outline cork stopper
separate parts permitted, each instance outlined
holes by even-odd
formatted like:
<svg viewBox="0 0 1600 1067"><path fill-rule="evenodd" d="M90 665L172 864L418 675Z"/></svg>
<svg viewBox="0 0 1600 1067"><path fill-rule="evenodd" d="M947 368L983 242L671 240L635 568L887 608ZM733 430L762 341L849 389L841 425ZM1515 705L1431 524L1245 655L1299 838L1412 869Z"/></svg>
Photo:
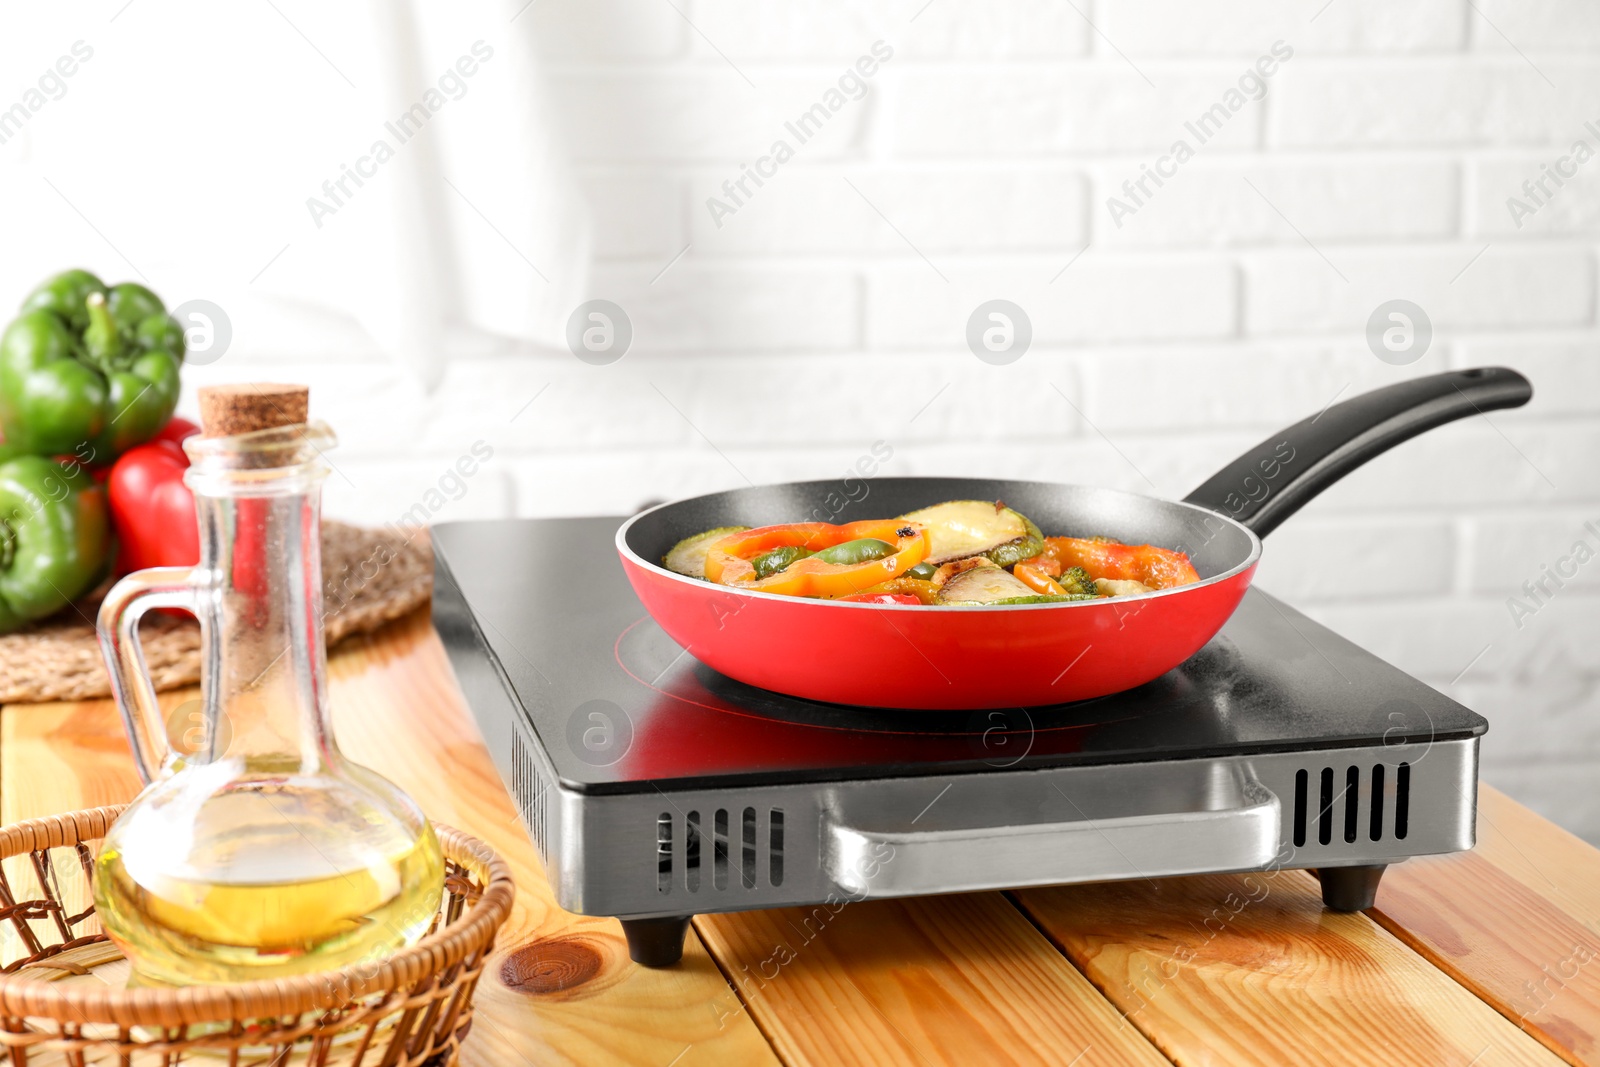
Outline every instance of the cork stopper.
<svg viewBox="0 0 1600 1067"><path fill-rule="evenodd" d="M304 385L276 383L244 383L202 387L198 393L204 437L231 436L308 422L308 387Z"/></svg>

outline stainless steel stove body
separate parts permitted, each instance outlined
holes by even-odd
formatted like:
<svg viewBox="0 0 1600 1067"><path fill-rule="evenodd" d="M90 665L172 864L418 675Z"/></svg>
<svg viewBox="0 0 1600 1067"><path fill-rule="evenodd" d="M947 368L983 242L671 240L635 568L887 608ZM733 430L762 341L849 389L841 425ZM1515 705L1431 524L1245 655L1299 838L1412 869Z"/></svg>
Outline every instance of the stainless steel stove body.
<svg viewBox="0 0 1600 1067"><path fill-rule="evenodd" d="M646 618L611 554L617 518L447 524L435 529L434 617L466 696L565 909L623 918L635 960L654 965L675 962L691 914L824 902L1207 872L1315 868L1329 906L1342 911L1370 906L1384 866L1412 856L1464 850L1473 846L1480 717L1259 591L1252 591L1223 632L1183 666L1139 690L1071 706L963 713L871 710L812 704L744 686L699 665Z"/></svg>

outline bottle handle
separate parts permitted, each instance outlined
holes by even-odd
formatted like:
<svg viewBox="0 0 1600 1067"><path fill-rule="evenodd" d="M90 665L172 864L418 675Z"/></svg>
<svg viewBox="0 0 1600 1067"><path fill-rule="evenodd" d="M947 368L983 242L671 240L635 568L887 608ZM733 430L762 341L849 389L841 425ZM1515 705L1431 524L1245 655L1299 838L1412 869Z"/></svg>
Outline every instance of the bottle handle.
<svg viewBox="0 0 1600 1067"><path fill-rule="evenodd" d="M138 622L151 608L181 608L198 614L198 592L194 581L197 568L168 567L139 570L121 579L106 596L98 612L97 632L115 700L122 717L137 768L144 783L149 784L159 775L171 753L165 725L138 636Z"/></svg>

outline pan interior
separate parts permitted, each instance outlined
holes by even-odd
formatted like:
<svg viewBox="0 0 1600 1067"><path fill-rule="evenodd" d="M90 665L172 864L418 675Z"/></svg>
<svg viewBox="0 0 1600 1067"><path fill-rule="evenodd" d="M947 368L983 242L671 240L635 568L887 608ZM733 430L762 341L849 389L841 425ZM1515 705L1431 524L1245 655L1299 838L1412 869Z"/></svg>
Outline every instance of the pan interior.
<svg viewBox="0 0 1600 1067"><path fill-rule="evenodd" d="M1104 536L1130 544L1151 544L1186 552L1203 580L1237 568L1251 556L1255 540L1239 525L1205 509L1121 491L1056 483L962 478L882 477L778 484L730 490L664 505L635 518L625 532L625 545L645 561L658 565L670 547L687 537L718 526L756 526L809 521L836 523L893 517L943 501L962 499L1000 500L1032 519L1046 536Z"/></svg>

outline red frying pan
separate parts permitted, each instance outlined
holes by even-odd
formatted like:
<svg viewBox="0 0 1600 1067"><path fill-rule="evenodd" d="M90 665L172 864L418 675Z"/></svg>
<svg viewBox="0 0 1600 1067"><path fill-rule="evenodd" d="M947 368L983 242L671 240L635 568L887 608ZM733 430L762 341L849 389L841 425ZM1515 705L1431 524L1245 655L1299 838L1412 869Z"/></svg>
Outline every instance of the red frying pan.
<svg viewBox="0 0 1600 1067"><path fill-rule="evenodd" d="M1485 411L1524 405L1533 395L1529 381L1511 369L1480 368L1413 379L1355 397L1269 437L1179 502L1080 485L960 478L890 478L792 483L733 490L661 505L631 518L617 533L617 548L631 585L654 620L691 655L735 680L793 696L839 704L916 709L974 709L1046 705L1098 697L1144 684L1183 662L1221 629L1246 593L1263 548L1260 539L1328 485L1376 455L1432 427ZM999 499L1032 520L1046 535L1105 536L1130 544L1152 544L1187 552L1202 581L1141 596L1066 603L987 606L898 606L809 599L727 587L673 573L660 564L668 549L695 533L722 526L890 518L947 500Z"/></svg>

